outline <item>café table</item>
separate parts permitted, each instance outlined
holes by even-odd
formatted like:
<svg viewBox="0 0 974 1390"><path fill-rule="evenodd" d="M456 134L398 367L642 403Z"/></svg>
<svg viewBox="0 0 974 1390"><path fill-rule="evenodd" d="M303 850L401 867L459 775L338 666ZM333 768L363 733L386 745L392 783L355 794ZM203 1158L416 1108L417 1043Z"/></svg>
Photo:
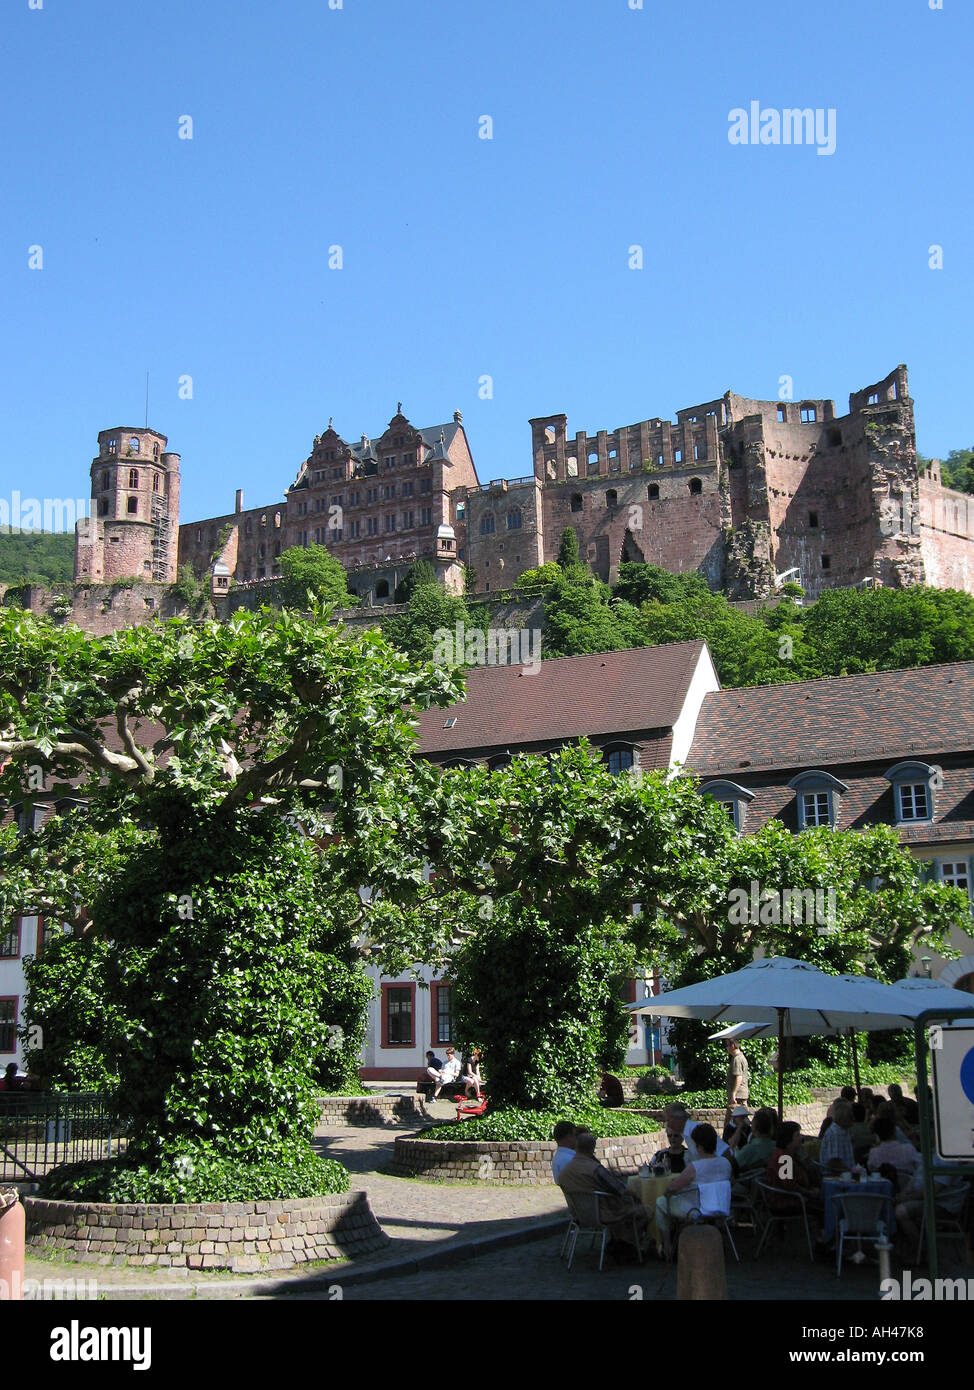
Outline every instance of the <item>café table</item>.
<svg viewBox="0 0 974 1390"><path fill-rule="evenodd" d="M664 1194L675 1174L664 1174L657 1176L644 1177L639 1175L628 1178L628 1188L636 1195L646 1208L649 1218L648 1232L650 1240L658 1245L662 1242L656 1226L656 1202L658 1197Z"/></svg>
<svg viewBox="0 0 974 1390"><path fill-rule="evenodd" d="M888 1199L881 1218L886 1226L887 1233L891 1236L895 1233L894 1200L893 1184L886 1179L877 1177L871 1177L860 1180L839 1177L837 1178L823 1178L821 1189L823 1202L824 1231L823 1237L825 1244L830 1244L836 1236L836 1208L833 1198L840 1193L882 1194Z"/></svg>

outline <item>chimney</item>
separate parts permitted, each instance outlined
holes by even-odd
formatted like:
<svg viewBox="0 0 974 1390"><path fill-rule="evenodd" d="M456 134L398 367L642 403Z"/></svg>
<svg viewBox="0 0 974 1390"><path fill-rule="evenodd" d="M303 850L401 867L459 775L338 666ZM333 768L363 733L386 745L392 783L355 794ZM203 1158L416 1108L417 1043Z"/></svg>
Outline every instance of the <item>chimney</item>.
<svg viewBox="0 0 974 1390"><path fill-rule="evenodd" d="M237 489L235 496L235 513L238 514L242 513L243 509L243 489Z"/></svg>

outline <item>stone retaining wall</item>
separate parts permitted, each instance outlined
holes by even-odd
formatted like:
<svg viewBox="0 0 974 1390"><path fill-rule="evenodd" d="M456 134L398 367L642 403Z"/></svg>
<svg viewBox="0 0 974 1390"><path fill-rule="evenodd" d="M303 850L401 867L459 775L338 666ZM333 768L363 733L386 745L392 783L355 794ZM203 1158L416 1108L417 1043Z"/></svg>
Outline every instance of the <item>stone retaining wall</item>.
<svg viewBox="0 0 974 1390"><path fill-rule="evenodd" d="M365 1191L280 1201L190 1204L100 1204L26 1197L27 1248L102 1266L121 1265L194 1270L226 1270L246 1272L285 1268L304 1261L346 1258L379 1251L391 1243L372 1213Z"/></svg>
<svg viewBox="0 0 974 1390"><path fill-rule="evenodd" d="M346 1097L330 1096L319 1097L318 1103L321 1109L321 1121L322 1125L337 1126L343 1125L379 1127L425 1123L431 1118L424 1105L422 1096L417 1093L412 1095L377 1095Z"/></svg>
<svg viewBox="0 0 974 1390"><path fill-rule="evenodd" d="M401 1174L443 1181L477 1180L505 1186L531 1185L536 1186L551 1183L551 1159L556 1147L553 1141L522 1141L500 1142L473 1140L433 1141L420 1137L396 1139L392 1170ZM665 1141L665 1133L661 1130L649 1134L598 1139L597 1157L606 1167L627 1176L650 1160Z"/></svg>
<svg viewBox="0 0 974 1390"><path fill-rule="evenodd" d="M822 1100L800 1105L784 1106L783 1119L797 1121L806 1135L817 1136L830 1104L835 1097L829 1093L831 1098L827 1101ZM692 1109L689 1113L691 1129L694 1124L709 1123L721 1134L725 1123L725 1110ZM630 1107L631 1113L641 1114L658 1120L663 1123L663 1109Z"/></svg>

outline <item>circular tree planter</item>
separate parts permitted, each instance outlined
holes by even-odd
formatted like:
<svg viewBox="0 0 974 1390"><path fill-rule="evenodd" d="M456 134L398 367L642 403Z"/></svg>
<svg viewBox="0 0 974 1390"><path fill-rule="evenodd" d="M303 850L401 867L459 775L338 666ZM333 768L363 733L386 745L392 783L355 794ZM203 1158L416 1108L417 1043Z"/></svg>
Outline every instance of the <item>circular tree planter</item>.
<svg viewBox="0 0 974 1390"><path fill-rule="evenodd" d="M478 1180L504 1186L539 1186L552 1183L551 1162L556 1146L553 1141L517 1141L503 1142L455 1139L435 1141L418 1136L396 1138L392 1169L400 1174L444 1181ZM665 1133L661 1130L646 1134L598 1139L596 1156L604 1166L621 1174L634 1172L644 1163L648 1163L665 1141Z"/></svg>
<svg viewBox="0 0 974 1390"><path fill-rule="evenodd" d="M291 1200L189 1204L105 1204L25 1197L28 1250L55 1252L62 1257L99 1265L150 1266L160 1268L246 1272L286 1268L305 1261L355 1257L384 1249L390 1242L376 1220L364 1191Z"/></svg>

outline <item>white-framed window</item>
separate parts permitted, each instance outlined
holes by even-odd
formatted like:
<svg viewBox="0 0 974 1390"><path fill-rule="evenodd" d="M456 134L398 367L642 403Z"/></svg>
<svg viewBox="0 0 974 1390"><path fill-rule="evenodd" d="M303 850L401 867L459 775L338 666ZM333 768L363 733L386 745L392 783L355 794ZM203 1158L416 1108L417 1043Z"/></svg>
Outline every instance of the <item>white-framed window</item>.
<svg viewBox="0 0 974 1390"><path fill-rule="evenodd" d="M898 763L884 774L893 787L895 819L898 824L912 824L931 821L934 817L935 791L942 783L941 769L937 766L914 760Z"/></svg>
<svg viewBox="0 0 974 1390"><path fill-rule="evenodd" d="M970 865L967 859L938 861L937 867L939 881L946 885L959 888L965 891L970 898L971 889Z"/></svg>
<svg viewBox="0 0 974 1390"><path fill-rule="evenodd" d="M701 794L711 796L727 815L735 830L739 833L743 832L748 805L754 797L754 793L734 782L725 780L718 780L700 787Z"/></svg>
<svg viewBox="0 0 974 1390"><path fill-rule="evenodd" d="M929 799L929 790L926 783L902 783L897 786L898 816L901 821L924 821L930 818Z"/></svg>
<svg viewBox="0 0 974 1390"><path fill-rule="evenodd" d="M803 791L801 795L802 807L802 821L805 828L829 825L833 823L830 791Z"/></svg>

